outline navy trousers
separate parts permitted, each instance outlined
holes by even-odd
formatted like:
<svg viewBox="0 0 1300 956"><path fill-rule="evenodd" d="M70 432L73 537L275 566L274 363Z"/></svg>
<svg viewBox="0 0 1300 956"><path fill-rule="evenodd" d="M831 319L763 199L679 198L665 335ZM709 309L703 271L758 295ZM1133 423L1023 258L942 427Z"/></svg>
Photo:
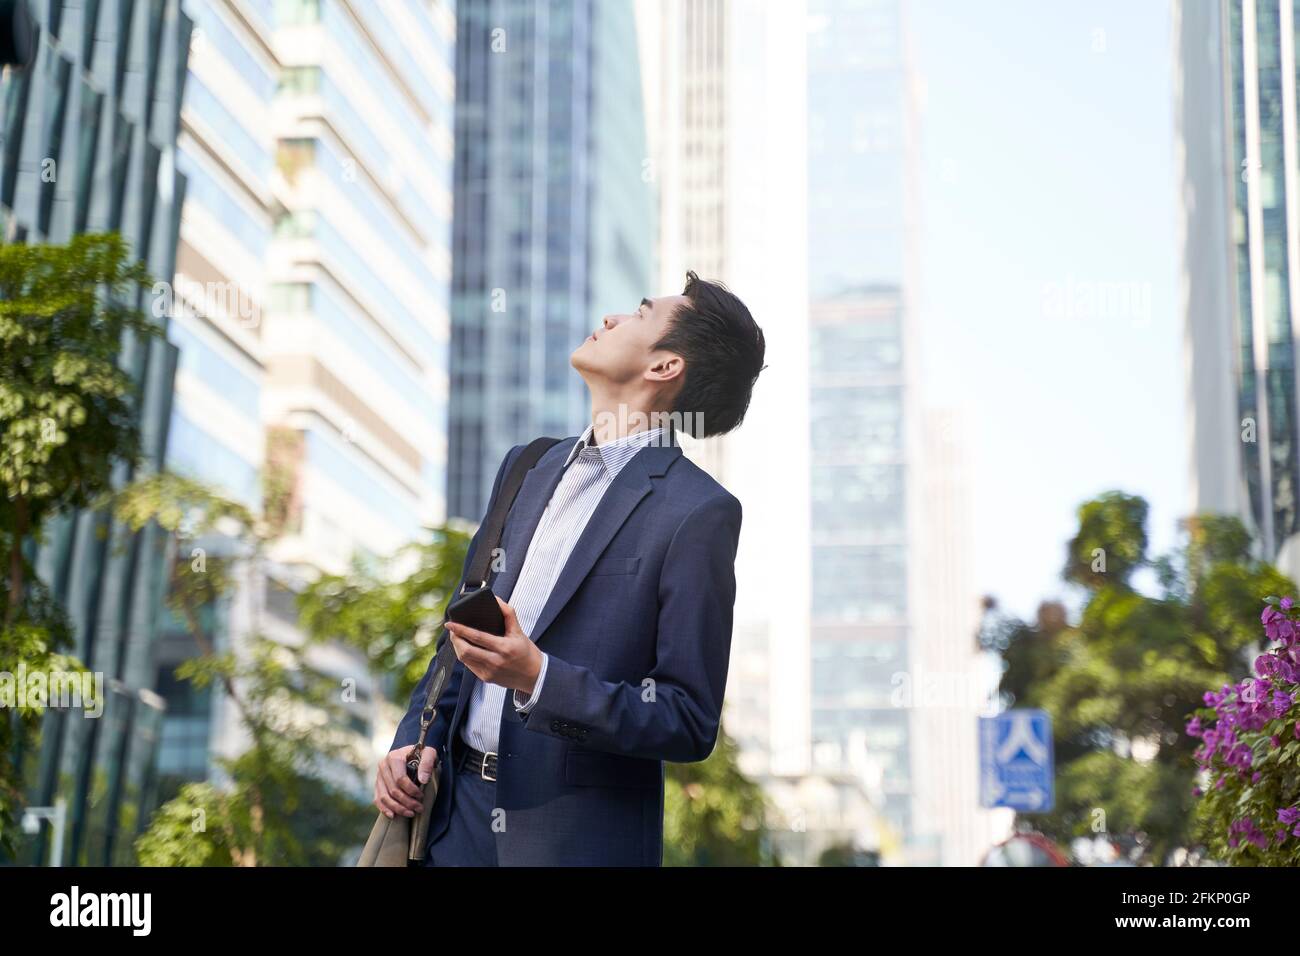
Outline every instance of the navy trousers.
<svg viewBox="0 0 1300 956"><path fill-rule="evenodd" d="M483 779L481 774L465 767L466 755L463 751L457 762L455 785L452 792L449 824L439 838L430 841L425 860L425 866L498 866L496 834L492 827L497 782Z"/></svg>

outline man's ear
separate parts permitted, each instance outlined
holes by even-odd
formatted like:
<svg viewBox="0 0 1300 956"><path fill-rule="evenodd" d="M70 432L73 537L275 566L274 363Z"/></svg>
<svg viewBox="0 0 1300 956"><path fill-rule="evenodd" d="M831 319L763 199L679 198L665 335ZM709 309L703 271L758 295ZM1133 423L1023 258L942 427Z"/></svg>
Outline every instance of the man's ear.
<svg viewBox="0 0 1300 956"><path fill-rule="evenodd" d="M671 383L681 378L684 373L684 363L681 357L673 353L661 352L655 355L650 365L644 374L645 380L664 384Z"/></svg>

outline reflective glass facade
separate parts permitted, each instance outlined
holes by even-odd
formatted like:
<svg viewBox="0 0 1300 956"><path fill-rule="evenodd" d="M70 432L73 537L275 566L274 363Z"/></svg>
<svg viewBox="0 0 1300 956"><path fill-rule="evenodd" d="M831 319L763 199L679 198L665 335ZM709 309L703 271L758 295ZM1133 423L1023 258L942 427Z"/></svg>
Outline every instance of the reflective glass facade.
<svg viewBox="0 0 1300 956"><path fill-rule="evenodd" d="M1180 39L1177 92L1183 185L1184 282L1189 344L1189 391L1196 509L1240 514L1254 530L1263 557L1281 561L1291 574L1300 569L1300 409L1297 405L1296 355L1300 210L1296 43L1300 39L1293 4L1284 0L1227 0L1211 4L1175 4Z"/></svg>
<svg viewBox="0 0 1300 956"><path fill-rule="evenodd" d="M41 29L37 57L27 71L6 71L0 95L0 211L7 241L64 241L78 232L119 231L157 279L170 279L175 269L177 230L187 179L178 170L175 148L192 23L179 0L137 3L126 0L53 0L29 5ZM106 865L131 862L131 844L154 804L154 772L163 703L154 692L153 656L162 581L163 536L152 526L132 536L101 513L81 512L54 521L37 556L36 569L68 611L76 636L71 652L91 670L103 673L107 698L101 718L49 711L37 750L20 756L30 806L49 806L62 799L68 808L63 864ZM141 384L140 405L146 470L160 467L166 447L177 352L174 345L159 339L144 350L124 350L120 361ZM20 838L19 863L47 862L50 856L50 827L44 824L38 836ZM52 162L55 176L41 175ZM140 303L152 313L153 300Z"/></svg>
<svg viewBox="0 0 1300 956"><path fill-rule="evenodd" d="M266 425L289 430L298 439L297 498L292 527L306 561L324 567L343 567L354 555L384 555L421 536L423 526L443 520L446 510L452 142L454 101L455 9L453 3L343 3L338 0L280 0L275 5L275 48L282 60L273 100L276 118L274 191L282 206L272 225L263 337L266 372L262 413Z"/></svg>
<svg viewBox="0 0 1300 956"><path fill-rule="evenodd" d="M480 520L495 472L510 447L543 434L561 436L579 433L590 415L585 386L569 364L570 353L609 311L630 311L651 289L655 227L652 185L642 178L646 147L634 19L630 0L462 0L457 4L455 210L453 229L452 340L448 513L474 521Z"/></svg>
<svg viewBox="0 0 1300 956"><path fill-rule="evenodd" d="M1295 190L1295 174L1286 168L1285 138L1288 127L1295 148L1295 117L1284 116L1284 86L1295 89L1294 26L1288 47L1291 62L1283 63L1281 3L1235 1L1227 4L1229 20L1228 51L1231 73L1231 113L1236 167L1241 170L1234 196L1239 229L1234 248L1238 280L1239 412L1258 423L1258 441L1245 443L1246 476L1251 514L1269 555L1276 554L1286 540L1300 530L1297 496L1300 468L1297 447L1295 335L1292 322L1293 292L1288 267L1288 188Z"/></svg>
<svg viewBox="0 0 1300 956"><path fill-rule="evenodd" d="M272 23L222 0L188 0L194 23L178 147L178 165L189 181L180 227L174 298L169 337L180 351L167 454L167 468L198 480L256 512L260 511L264 442L260 410L265 371L260 345L266 290L265 264L272 235L270 180L274 159L274 134L269 119L278 65L269 48ZM195 654L195 642L183 622L164 612L155 656L156 688L167 704L158 763L160 801L171 798L182 783L208 777L212 733L210 699L173 675L177 666ZM227 615L224 608L204 608L203 621L219 641ZM223 541L208 544L215 552L228 545Z"/></svg>
<svg viewBox="0 0 1300 956"><path fill-rule="evenodd" d="M910 713L891 704L896 676L911 667L912 610L908 601L911 550L908 521L912 460L908 435L914 413L909 390L907 283L909 119L901 0L812 0L809 5L808 74L810 373L812 591L811 672L813 760L815 769L842 770L865 758L878 774L885 801L883 812L901 838L911 831Z"/></svg>

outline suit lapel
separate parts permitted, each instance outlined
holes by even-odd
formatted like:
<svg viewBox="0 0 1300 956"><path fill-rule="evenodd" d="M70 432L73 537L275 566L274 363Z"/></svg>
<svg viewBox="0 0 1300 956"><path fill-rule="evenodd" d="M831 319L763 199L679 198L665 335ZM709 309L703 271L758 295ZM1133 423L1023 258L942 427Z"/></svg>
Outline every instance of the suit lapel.
<svg viewBox="0 0 1300 956"><path fill-rule="evenodd" d="M662 476L682 452L679 444L660 446L646 446L631 458L606 491L569 557L530 636L536 643L571 598L605 548L643 498L654 490L651 479ZM519 576L529 545L542 516L563 474L563 466L577 437L559 443L527 474L512 508L503 537L505 544L506 567L490 584L493 592L508 601ZM466 667L453 717L453 734L466 714L471 692L478 678Z"/></svg>
<svg viewBox="0 0 1300 956"><path fill-rule="evenodd" d="M556 582L530 636L535 643L541 640L549 626L572 597L599 557L642 499L653 491L651 478L661 476L681 452L680 446L647 446L636 453L626 464L606 491L578 540Z"/></svg>

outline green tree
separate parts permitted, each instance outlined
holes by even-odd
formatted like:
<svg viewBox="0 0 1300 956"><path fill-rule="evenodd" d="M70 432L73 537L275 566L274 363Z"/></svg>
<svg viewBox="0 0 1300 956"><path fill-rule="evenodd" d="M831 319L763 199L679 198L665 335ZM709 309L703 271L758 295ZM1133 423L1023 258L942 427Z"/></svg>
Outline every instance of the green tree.
<svg viewBox="0 0 1300 956"><path fill-rule="evenodd" d="M379 563L354 562L345 574L324 574L307 586L299 596L300 625L316 640L338 640L364 653L374 673L390 678L390 698L404 708L432 658L445 608L459 582L471 535L465 530L446 526L432 529L430 541L411 544Z"/></svg>
<svg viewBox="0 0 1300 956"><path fill-rule="evenodd" d="M59 651L70 644L71 632L64 612L32 570L30 547L41 540L47 521L56 513L85 506L110 487L115 469L137 463L140 445L137 385L118 360L123 348L141 347L161 331L139 305L151 282L143 265L131 257L126 243L116 234L80 235L66 245L0 244L0 479L5 491L0 503L0 547L4 556L5 584L0 590L0 671L14 673L21 661L30 671L75 670L81 665ZM0 853L14 853L13 826L24 788L12 759L33 742L45 707L30 703L6 712L0 722Z"/></svg>
<svg viewBox="0 0 1300 956"><path fill-rule="evenodd" d="M134 529L154 520L175 537L166 602L196 643L196 656L178 667L176 675L200 688L218 686L235 710L249 745L238 756L217 761L229 783L189 783L156 813L135 848L143 865L176 866L338 865L348 849L364 841L373 814L353 793L370 763L366 739L353 728L354 703L337 679L312 666L313 640L291 646L255 632L242 638L238 647L220 651L204 610L224 602L234 591L242 565L260 563L268 542L264 526L246 509L199 483L173 474L160 474L136 481L112 496L116 518ZM203 546L219 537L230 543L218 552Z"/></svg>
<svg viewBox="0 0 1300 956"><path fill-rule="evenodd" d="M669 763L666 769L664 829L664 866L755 866L771 862L764 857L766 800L758 785L743 775L737 764L738 746L724 731L720 730L714 752L704 761L683 764Z"/></svg>
<svg viewBox="0 0 1300 956"><path fill-rule="evenodd" d="M1043 708L1052 715L1057 769L1055 810L1030 817L1037 828L1056 840L1101 834L1138 845L1149 859L1163 863L1170 852L1193 841L1194 740L1184 732L1206 689L1221 686L1246 667L1259 640L1258 608L1264 595L1290 592L1290 582L1271 566L1251 558L1249 533L1235 518L1203 515L1182 522L1183 539L1175 552L1155 558L1148 554L1147 503L1139 497L1111 491L1079 507L1079 530L1068 545L1064 579L1082 589L1085 598L1078 622L1070 624L1059 605L1044 604L1035 623L989 615L984 641L1002 652L1006 664L1000 688L1010 706ZM1151 595L1140 590L1134 578L1145 569L1152 577Z"/></svg>

